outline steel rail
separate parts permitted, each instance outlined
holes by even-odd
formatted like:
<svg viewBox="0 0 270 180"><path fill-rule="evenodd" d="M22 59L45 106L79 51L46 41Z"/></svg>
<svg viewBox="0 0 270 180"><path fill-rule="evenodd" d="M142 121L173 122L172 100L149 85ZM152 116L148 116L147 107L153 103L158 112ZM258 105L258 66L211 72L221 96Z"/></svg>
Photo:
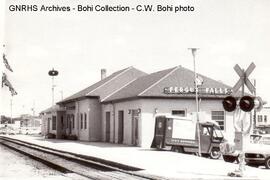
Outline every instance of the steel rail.
<svg viewBox="0 0 270 180"><path fill-rule="evenodd" d="M83 155L55 149L38 145L20 140L2 136L0 136L2 140L1 144L11 148L24 154L47 165L53 168L62 172L72 172L88 178L95 179L151 179L152 180L167 179L162 177L139 173L140 172L133 172L136 171L142 170L142 169L130 166L126 166L122 164L104 160L90 156ZM42 155L38 156L39 155L34 155L25 150L19 150L24 148L21 147L28 148L30 152L31 150L41 153L46 153L44 154L55 156L71 163L77 164L89 168L96 170L94 173L83 173L78 171L83 171L75 168L71 169L57 163L52 162L49 158L42 158Z"/></svg>

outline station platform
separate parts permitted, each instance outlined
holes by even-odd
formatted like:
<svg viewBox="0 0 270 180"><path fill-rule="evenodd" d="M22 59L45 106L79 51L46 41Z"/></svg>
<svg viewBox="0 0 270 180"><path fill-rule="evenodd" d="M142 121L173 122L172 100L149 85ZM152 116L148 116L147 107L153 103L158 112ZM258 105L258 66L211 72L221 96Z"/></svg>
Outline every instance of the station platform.
<svg viewBox="0 0 270 180"><path fill-rule="evenodd" d="M172 152L168 151L158 151L154 149L147 149L117 144L98 142L88 142L67 140L51 139L46 139L41 136L19 135L10 135L8 137L47 147L93 157L142 169L142 173L164 177L164 179L269 179L270 175L270 170L262 168L256 168L245 166L246 169L242 178L229 177L227 174L238 169L238 164L228 163L224 162L222 159L214 160L193 155Z"/></svg>

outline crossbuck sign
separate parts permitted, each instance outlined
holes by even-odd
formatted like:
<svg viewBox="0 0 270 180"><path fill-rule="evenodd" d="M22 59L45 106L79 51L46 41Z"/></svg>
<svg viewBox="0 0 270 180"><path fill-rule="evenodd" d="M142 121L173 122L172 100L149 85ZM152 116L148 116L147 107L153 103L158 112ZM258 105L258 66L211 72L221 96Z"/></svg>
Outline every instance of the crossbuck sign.
<svg viewBox="0 0 270 180"><path fill-rule="evenodd" d="M252 62L246 70L246 72L243 68L242 70L238 64L237 63L234 67L234 69L236 72L240 77L240 78L233 88L233 90L232 88L234 94L241 88L239 87L244 87L244 83L245 84L251 93L254 94L255 92L255 88L254 86L248 78L248 77L252 72L255 69L256 65ZM244 91L244 89L241 90ZM242 92L243 94L245 93L243 92Z"/></svg>

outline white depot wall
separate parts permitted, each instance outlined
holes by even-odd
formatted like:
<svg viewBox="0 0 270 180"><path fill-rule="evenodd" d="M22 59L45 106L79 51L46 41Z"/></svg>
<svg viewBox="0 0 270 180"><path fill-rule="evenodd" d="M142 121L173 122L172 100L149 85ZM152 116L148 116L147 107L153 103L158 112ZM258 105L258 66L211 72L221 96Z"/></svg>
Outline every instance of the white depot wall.
<svg viewBox="0 0 270 180"><path fill-rule="evenodd" d="M124 131L123 144L130 145L132 145L132 115L129 111L133 109L137 109L141 108L141 100L130 100L132 101L120 102L112 104L103 104L102 107L102 131L103 137L102 135L102 140L105 141L106 127L106 112L110 112L111 113L110 122L110 142L118 143L118 125L119 127L118 120L118 112L123 110L124 114ZM141 142L140 138L141 136L141 126L142 126L141 122L141 118L139 118L138 126L139 132L138 131L139 141L138 143L140 146Z"/></svg>
<svg viewBox="0 0 270 180"><path fill-rule="evenodd" d="M100 141L101 139L101 130L100 132L101 126L101 106L98 99L96 98L92 98L94 99L87 99L81 100L77 102L77 107L76 123L76 127L78 131L78 136L79 140L90 141ZM84 114L86 113L87 115L87 125L85 129L85 119ZM81 126L81 114L83 114L83 129Z"/></svg>
<svg viewBox="0 0 270 180"><path fill-rule="evenodd" d="M86 113L88 118L89 118L89 109L90 111L89 99L85 99L77 102L77 108L76 106L77 112L76 118L77 120L77 127L76 127L78 130L78 139L80 140L87 141L91 140L89 138L89 122L87 122L87 127L85 130L84 125L84 113ZM83 115L83 129L81 126L81 112Z"/></svg>
<svg viewBox="0 0 270 180"><path fill-rule="evenodd" d="M89 99L89 108L87 109L88 111L88 125L87 129L89 129L90 142L91 141L100 141L101 139L102 134L101 129L101 105L98 99Z"/></svg>
<svg viewBox="0 0 270 180"><path fill-rule="evenodd" d="M142 141L141 146L148 149L151 145L154 135L155 118L156 114L167 114L172 112L172 110L185 110L187 115L196 111L196 107L195 100L191 99L144 99L142 102L142 106L141 119L142 123L141 136ZM221 100L213 100L207 99L209 100L202 100L200 103L200 110L205 112L205 118L211 119L211 111L224 111L222 105ZM225 112L225 130L228 138L233 138L234 134L233 122L233 118L232 113Z"/></svg>
<svg viewBox="0 0 270 180"><path fill-rule="evenodd" d="M155 116L159 114L171 114L172 110L184 110L187 115L196 112L195 100L191 99L137 99L139 100L134 100L122 102L111 104L102 104L102 140L105 141L106 131L106 112L110 112L110 142L118 143L118 111L124 111L124 139L123 144L132 145L132 115L128 110L137 109L141 109L138 125L138 133L139 139L138 146L145 148L150 148L152 141L154 137L155 121ZM200 110L204 112L205 116L204 117L210 120L212 119L211 115L211 111L224 111L222 104L222 100L216 100L208 99L206 100L201 100L200 105ZM225 129L226 137L230 139L234 139L233 113L225 112Z"/></svg>

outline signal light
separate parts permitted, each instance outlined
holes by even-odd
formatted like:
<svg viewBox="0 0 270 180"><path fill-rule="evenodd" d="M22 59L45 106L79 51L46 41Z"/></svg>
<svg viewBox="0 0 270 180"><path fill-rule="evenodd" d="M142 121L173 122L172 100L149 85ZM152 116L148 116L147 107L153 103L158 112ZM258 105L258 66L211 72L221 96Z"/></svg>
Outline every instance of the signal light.
<svg viewBox="0 0 270 180"><path fill-rule="evenodd" d="M260 111L263 107L263 105L267 104L267 102L262 100L262 98L258 96L258 97L255 98L254 101L255 106L256 110L256 111Z"/></svg>
<svg viewBox="0 0 270 180"><path fill-rule="evenodd" d="M228 97L224 98L223 103L222 101L223 106L226 111L231 112L235 110L236 108L236 104L237 106L236 100L235 98L231 96L226 96Z"/></svg>
<svg viewBox="0 0 270 180"><path fill-rule="evenodd" d="M244 96L240 99L239 103L240 109L246 112L250 112L251 110L255 108L258 112L259 111L264 107L262 106L268 102L263 101L261 97L258 97ZM231 96L227 96L229 97L224 98L223 103L222 101L223 107L226 111L231 112L235 110L237 105L237 99Z"/></svg>
<svg viewBox="0 0 270 180"><path fill-rule="evenodd" d="M249 112L253 109L255 105L254 101L254 97L247 96L243 96L240 100L239 105L241 110L246 111L244 112Z"/></svg>

